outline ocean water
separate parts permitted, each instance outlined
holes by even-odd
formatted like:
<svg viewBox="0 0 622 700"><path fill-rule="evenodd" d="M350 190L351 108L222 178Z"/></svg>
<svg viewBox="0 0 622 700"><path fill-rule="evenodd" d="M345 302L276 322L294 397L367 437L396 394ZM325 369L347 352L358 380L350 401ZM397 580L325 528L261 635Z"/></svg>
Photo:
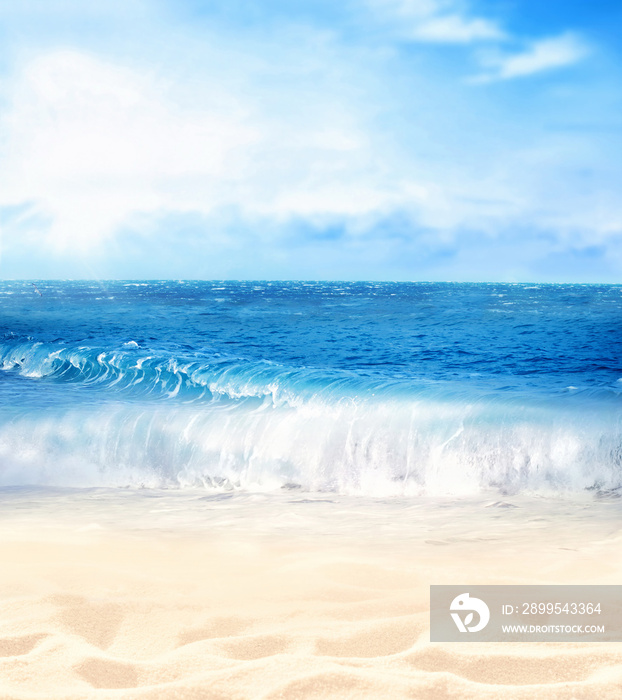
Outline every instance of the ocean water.
<svg viewBox="0 0 622 700"><path fill-rule="evenodd" d="M198 488L213 492L325 492L368 497L477 494L491 490L506 494L577 494L616 495L622 487L622 286L498 284L129 281L97 282L0 282L0 486Z"/></svg>

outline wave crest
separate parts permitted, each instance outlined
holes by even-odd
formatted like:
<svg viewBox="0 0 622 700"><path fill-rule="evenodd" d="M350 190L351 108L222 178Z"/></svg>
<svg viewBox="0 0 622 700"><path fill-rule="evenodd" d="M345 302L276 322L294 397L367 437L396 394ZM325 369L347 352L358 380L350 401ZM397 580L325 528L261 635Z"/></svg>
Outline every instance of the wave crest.
<svg viewBox="0 0 622 700"><path fill-rule="evenodd" d="M534 491L574 491L589 488L614 490L622 488L622 448L619 395L593 398L589 412L577 391L555 398L490 395L452 387L383 380L349 372L286 367L269 362L227 357L167 356L128 343L113 349L9 339L0 350L0 367L10 375L43 380L45 387L61 387L47 404L38 398L30 408L5 405L0 414L0 485L39 484L74 486L136 486L271 489L294 485L307 490L373 495L406 495L475 492L493 487L503 492ZM74 404L66 385L75 385L95 400Z"/></svg>

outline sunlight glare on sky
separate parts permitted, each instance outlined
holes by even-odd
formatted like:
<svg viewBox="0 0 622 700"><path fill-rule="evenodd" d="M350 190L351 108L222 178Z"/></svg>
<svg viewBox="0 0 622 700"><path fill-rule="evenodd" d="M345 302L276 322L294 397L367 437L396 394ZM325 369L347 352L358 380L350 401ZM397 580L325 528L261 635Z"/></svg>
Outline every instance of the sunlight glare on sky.
<svg viewBox="0 0 622 700"><path fill-rule="evenodd" d="M402 280L620 282L622 270L622 69L621 52L622 8L618 2L407 0L288 1L284 0L144 0L83 3L77 0L0 0L0 277L11 278L395 279Z"/></svg>

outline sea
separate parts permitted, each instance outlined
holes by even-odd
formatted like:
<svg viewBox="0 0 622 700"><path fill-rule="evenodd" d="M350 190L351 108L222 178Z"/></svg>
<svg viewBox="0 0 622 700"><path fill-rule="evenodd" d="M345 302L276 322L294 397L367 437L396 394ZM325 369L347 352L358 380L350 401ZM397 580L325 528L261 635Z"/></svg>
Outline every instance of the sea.
<svg viewBox="0 0 622 700"><path fill-rule="evenodd" d="M243 281L33 281L0 281L0 487L190 491L209 495L278 493L316 498L325 493L355 498L410 499L499 493L499 498L527 494L615 498L622 493L622 285Z"/></svg>

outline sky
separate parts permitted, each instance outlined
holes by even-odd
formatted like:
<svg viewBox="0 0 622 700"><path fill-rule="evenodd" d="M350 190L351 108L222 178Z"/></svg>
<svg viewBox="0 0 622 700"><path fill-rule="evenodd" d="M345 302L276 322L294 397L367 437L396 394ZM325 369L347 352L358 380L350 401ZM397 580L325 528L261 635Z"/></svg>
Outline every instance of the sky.
<svg viewBox="0 0 622 700"><path fill-rule="evenodd" d="M617 0L343 0L0 0L0 279L256 279L622 282L622 4Z"/></svg>

